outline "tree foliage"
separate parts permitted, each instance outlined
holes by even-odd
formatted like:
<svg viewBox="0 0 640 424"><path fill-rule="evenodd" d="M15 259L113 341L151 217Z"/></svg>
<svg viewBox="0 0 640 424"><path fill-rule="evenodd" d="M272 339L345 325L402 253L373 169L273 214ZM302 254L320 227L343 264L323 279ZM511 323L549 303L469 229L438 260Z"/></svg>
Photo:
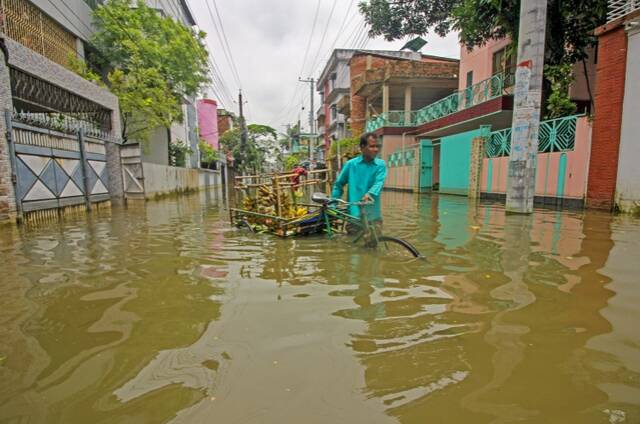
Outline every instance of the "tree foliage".
<svg viewBox="0 0 640 424"><path fill-rule="evenodd" d="M199 150L200 154L200 161L205 167L210 168L214 162L219 160L220 156L218 151L214 149L211 145L202 139L201 139L198 145Z"/></svg>
<svg viewBox="0 0 640 424"><path fill-rule="evenodd" d="M547 65L544 72L547 79L550 83L551 89L551 93L547 99L546 106L546 118L552 119L570 115L576 112L576 105L569 99L569 87L573 80L572 67L567 63L560 65Z"/></svg>
<svg viewBox="0 0 640 424"><path fill-rule="evenodd" d="M224 133L220 138L220 142L225 152L232 155L237 168L243 173L251 172L256 173L262 172L266 166L275 166L280 158L280 147L277 138L277 131L270 126L257 124L251 124L247 126L247 142L246 146L242 146L241 139L241 129L236 127Z"/></svg>
<svg viewBox="0 0 640 424"><path fill-rule="evenodd" d="M482 45L492 39L497 39L507 36L517 42L519 20L520 0L369 0L359 3L360 10L370 27L370 36L383 36L388 40L395 40L408 35L423 35L432 30L442 36L452 31L458 31L462 43L469 49ZM567 63L572 64L587 57L587 47L595 45L596 40L592 30L606 21L607 0L549 0L546 39L546 63L552 65Z"/></svg>
<svg viewBox="0 0 640 424"><path fill-rule="evenodd" d="M356 156L359 152L359 137L351 137L338 140L331 143L329 151L329 159L337 158L337 151L338 143L340 146L340 155L343 157L350 158Z"/></svg>
<svg viewBox="0 0 640 424"><path fill-rule="evenodd" d="M111 0L94 10L94 23L97 30L91 42L99 53L93 60L108 70L107 81L112 91L119 97L123 128L122 136L125 141L129 139L146 140L153 128L160 126L168 127L173 122L182 121L181 102L183 98L196 94L202 85L208 81L208 55L204 45L204 33L195 31L145 5L142 0L138 0L134 8L129 0Z"/></svg>

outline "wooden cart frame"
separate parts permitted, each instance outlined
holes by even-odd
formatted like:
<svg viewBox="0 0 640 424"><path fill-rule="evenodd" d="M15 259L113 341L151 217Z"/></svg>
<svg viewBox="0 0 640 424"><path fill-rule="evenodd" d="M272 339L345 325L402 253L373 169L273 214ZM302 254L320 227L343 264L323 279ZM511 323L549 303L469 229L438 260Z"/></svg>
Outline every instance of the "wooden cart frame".
<svg viewBox="0 0 640 424"><path fill-rule="evenodd" d="M246 197L257 197L260 187L267 187L276 195L275 214L266 214L235 207L230 209L230 220L233 225L241 226L245 225L253 229L254 224L267 226L269 232L281 237L304 235L321 232L324 228L325 223L321 216L321 206L307 202L297 202L296 205L307 208L308 214L301 217L289 218L284 216L284 206L281 202L281 194L290 191L292 195L295 190L301 189L309 193L316 191L325 191L325 186L328 181L329 169L309 171L306 176L300 175L298 182L293 179L299 175L292 173L285 173L239 176L235 177L234 187L236 204L241 204Z"/></svg>

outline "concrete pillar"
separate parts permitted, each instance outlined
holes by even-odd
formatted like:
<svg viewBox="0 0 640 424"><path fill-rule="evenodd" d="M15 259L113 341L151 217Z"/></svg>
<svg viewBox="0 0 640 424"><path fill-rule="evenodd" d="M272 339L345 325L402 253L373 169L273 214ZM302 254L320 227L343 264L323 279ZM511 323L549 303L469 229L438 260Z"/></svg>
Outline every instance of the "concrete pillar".
<svg viewBox="0 0 640 424"><path fill-rule="evenodd" d="M17 213L15 195L12 179L12 171L9 153L9 144L6 135L7 129L5 119L5 111L11 111L13 107L11 94L9 70L7 62L8 58L5 55L5 50L0 48L0 222L15 221ZM2 36L0 34L0 47L4 45Z"/></svg>
<svg viewBox="0 0 640 424"><path fill-rule="evenodd" d="M412 88L411 86L407 86L405 87L404 96L404 101L405 121L405 125L409 127L412 123L411 115L412 109Z"/></svg>
<svg viewBox="0 0 640 424"><path fill-rule="evenodd" d="M469 183L468 198L475 200L480 198L480 182L482 169L482 165L484 157L484 150L485 138L481 136L473 138L472 143L471 150Z"/></svg>
<svg viewBox="0 0 640 424"><path fill-rule="evenodd" d="M630 26L628 33L626 73L626 81L624 85L624 99L622 107L622 112L620 146L615 196L616 205L619 210L626 213L640 214L640 168L637 163L640 153L640 144L637 139L640 132L640 121L638 117L638 111L640 107L640 80L636 71L640 68L640 28Z"/></svg>
<svg viewBox="0 0 640 424"><path fill-rule="evenodd" d="M383 100L382 107L382 112L384 113L388 113L389 111L389 85L385 82L382 87L382 102Z"/></svg>
<svg viewBox="0 0 640 424"><path fill-rule="evenodd" d="M490 135L491 129L490 125L480 126L480 134L478 137L474 137L472 141L470 156L470 165L469 184L468 197L471 199L479 199L481 195L480 188L480 183L485 152L485 144Z"/></svg>
<svg viewBox="0 0 640 424"><path fill-rule="evenodd" d="M533 209L533 203L535 192L535 175L536 171L540 117L545 40L547 0L522 0L520 10L520 18L518 54L518 64L516 74L516 84L514 92L514 109L512 125L511 153L509 158L506 208L509 213L531 213Z"/></svg>

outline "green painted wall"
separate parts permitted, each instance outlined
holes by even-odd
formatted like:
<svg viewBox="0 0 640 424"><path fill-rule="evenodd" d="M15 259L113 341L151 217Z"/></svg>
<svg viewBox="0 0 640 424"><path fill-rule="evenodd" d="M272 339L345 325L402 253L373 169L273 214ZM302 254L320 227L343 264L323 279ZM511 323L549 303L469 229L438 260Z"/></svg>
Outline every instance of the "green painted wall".
<svg viewBox="0 0 640 424"><path fill-rule="evenodd" d="M468 191L470 166L470 155L472 139L480 135L481 129L440 138L440 193L452 194L467 195Z"/></svg>

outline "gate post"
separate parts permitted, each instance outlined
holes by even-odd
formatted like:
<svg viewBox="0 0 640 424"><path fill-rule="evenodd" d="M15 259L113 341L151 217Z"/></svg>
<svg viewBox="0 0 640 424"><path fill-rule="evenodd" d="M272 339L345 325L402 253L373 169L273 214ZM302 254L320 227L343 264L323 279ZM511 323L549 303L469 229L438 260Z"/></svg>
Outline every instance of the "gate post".
<svg viewBox="0 0 640 424"><path fill-rule="evenodd" d="M11 135L11 131L9 127L11 120L11 111L13 110L8 61L8 52L4 43L4 35L0 32L0 222L7 220L11 221L17 218L21 218L20 214L16 215L18 211L15 186L15 180L12 179L15 174L15 164L11 161L15 160L15 155L11 154L12 144L9 139Z"/></svg>
<svg viewBox="0 0 640 424"><path fill-rule="evenodd" d="M480 131L480 135L472 139L472 144L471 148L469 184L468 197L473 200L476 200L480 198L480 183L485 150L484 147L486 139L489 135L490 131L490 126L481 126Z"/></svg>
<svg viewBox="0 0 640 424"><path fill-rule="evenodd" d="M7 192L8 198L9 214L11 211L11 204L10 200L13 194L13 198L15 199L15 208L17 215L17 220L21 221L23 216L21 199L18 198L17 193L17 173L16 155L13 137L12 120L12 114L10 110L5 110L4 117L6 133L5 133L10 166L10 170L8 169L1 173L5 175L0 175L0 179L4 179L4 177L9 176L10 177L11 185L7 184L4 188ZM0 165L2 165L2 159L0 156ZM14 192L10 193L12 187ZM2 170L3 166L0 166L0 170Z"/></svg>
<svg viewBox="0 0 640 424"><path fill-rule="evenodd" d="M81 127L78 132L78 139L80 155L82 175L83 177L83 183L85 202L87 210L90 211L91 207L90 190L88 178L88 165L86 155L85 145L84 140L84 131Z"/></svg>

